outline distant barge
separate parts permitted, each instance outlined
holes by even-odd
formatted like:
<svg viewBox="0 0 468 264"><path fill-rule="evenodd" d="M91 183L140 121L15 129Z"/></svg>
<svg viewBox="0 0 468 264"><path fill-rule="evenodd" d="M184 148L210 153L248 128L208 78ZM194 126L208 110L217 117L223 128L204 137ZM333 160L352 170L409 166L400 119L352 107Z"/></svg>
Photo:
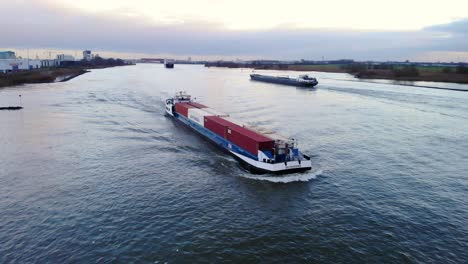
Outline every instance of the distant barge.
<svg viewBox="0 0 468 264"><path fill-rule="evenodd" d="M276 135L271 132L264 132L260 133L257 129L239 123L233 120L227 115L201 104L192 101L191 96L183 92L178 92L174 97L166 100L166 114L187 125L197 132L225 150L236 158L245 167L253 173L269 173L280 174L304 171L311 169L311 162L310 157L300 152L295 139L291 139Z"/></svg>
<svg viewBox="0 0 468 264"><path fill-rule="evenodd" d="M294 86L307 87L312 87L317 86L318 82L316 78L310 77L307 75L301 75L297 78L293 78L286 76L273 76L257 74L251 74L250 76L252 80L279 84Z"/></svg>
<svg viewBox="0 0 468 264"><path fill-rule="evenodd" d="M8 106L6 107L0 107L0 110L20 110L24 108L20 106Z"/></svg>
<svg viewBox="0 0 468 264"><path fill-rule="evenodd" d="M174 60L169 59L165 59L164 62L165 69L166 68L174 68Z"/></svg>

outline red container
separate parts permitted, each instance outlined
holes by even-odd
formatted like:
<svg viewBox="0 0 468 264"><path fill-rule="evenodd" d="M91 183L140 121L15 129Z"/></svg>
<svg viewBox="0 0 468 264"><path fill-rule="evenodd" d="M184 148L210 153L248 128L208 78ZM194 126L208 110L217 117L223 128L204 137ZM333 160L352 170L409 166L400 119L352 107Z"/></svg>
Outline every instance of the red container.
<svg viewBox="0 0 468 264"><path fill-rule="evenodd" d="M192 102L188 104L190 104L190 105L196 108L208 108L208 107L202 104L201 104L194 102Z"/></svg>
<svg viewBox="0 0 468 264"><path fill-rule="evenodd" d="M269 150L271 151L274 147L274 142L272 139L262 135L254 131L236 125L236 126L228 128L226 135L228 140L241 147L249 152L257 157L258 150Z"/></svg>
<svg viewBox="0 0 468 264"><path fill-rule="evenodd" d="M194 108L194 106L192 106L188 103L176 103L175 106L176 112L185 116L186 117L188 117L188 109L190 108Z"/></svg>
<svg viewBox="0 0 468 264"><path fill-rule="evenodd" d="M216 116L205 116L204 119L204 127L217 134L224 138L226 138L226 130L228 126L232 123Z"/></svg>
<svg viewBox="0 0 468 264"><path fill-rule="evenodd" d="M216 116L205 116L204 121L206 128L223 137L229 141L242 148L254 155L257 156L259 150L272 150L274 147L274 142L272 139L262 135L254 131L245 128L224 119Z"/></svg>

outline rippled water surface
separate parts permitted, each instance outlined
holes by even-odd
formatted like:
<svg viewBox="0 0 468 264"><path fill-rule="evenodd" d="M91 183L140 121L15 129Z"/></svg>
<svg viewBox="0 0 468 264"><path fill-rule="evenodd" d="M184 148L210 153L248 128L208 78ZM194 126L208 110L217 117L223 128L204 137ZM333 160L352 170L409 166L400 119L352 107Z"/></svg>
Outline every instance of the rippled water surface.
<svg viewBox="0 0 468 264"><path fill-rule="evenodd" d="M160 65L138 65L97 70L64 83L30 85L0 89L0 105L16 105L21 94L24 111L0 111L0 263L41 263L150 262L163 263L196 262L285 263L300 262L363 263L399 262L412 263L468 263L468 93L376 83L354 82L343 74L315 73L321 84L314 90L254 82L248 79L249 70L209 68L179 65L174 70L166 70ZM298 139L301 149L312 156L314 169L309 172L277 177L255 176L244 171L232 157L226 155L182 125L164 116L163 100L178 90L185 90L197 97L199 101L239 119Z"/></svg>

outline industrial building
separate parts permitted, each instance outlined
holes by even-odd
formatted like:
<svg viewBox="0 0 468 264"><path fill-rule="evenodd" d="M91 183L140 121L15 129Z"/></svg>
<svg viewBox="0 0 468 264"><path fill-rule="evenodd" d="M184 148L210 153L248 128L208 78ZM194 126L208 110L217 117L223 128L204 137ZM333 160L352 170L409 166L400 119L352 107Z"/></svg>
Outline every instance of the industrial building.
<svg viewBox="0 0 468 264"><path fill-rule="evenodd" d="M75 61L75 58L73 56L64 54L61 54L57 55L57 62L58 60L61 65L63 63L61 62L66 62Z"/></svg>
<svg viewBox="0 0 468 264"><path fill-rule="evenodd" d="M28 70L37 69L41 67L41 60L37 59L22 59L21 57L17 58L15 52L11 51L0 51L0 72L3 73L22 70Z"/></svg>
<svg viewBox="0 0 468 264"><path fill-rule="evenodd" d="M16 57L15 52L11 51L0 51L0 59L16 59Z"/></svg>
<svg viewBox="0 0 468 264"><path fill-rule="evenodd" d="M48 68L52 67L56 67L60 65L59 64L58 60L54 59L48 59L44 60L41 60L41 67Z"/></svg>
<svg viewBox="0 0 468 264"><path fill-rule="evenodd" d="M34 69L55 67L64 66L70 66L75 63L75 59L73 56L64 54L57 55L56 59L46 59L42 60L38 59L24 59L20 57L18 58L16 57L15 52L9 51L0 51L0 73L4 73L17 71L30 70Z"/></svg>
<svg viewBox="0 0 468 264"><path fill-rule="evenodd" d="M41 68L41 60L35 59L0 59L0 72L4 73L9 72L23 70L29 70Z"/></svg>
<svg viewBox="0 0 468 264"><path fill-rule="evenodd" d="M59 54L58 56L57 54L57 59L58 65L63 67L74 66L76 62L74 57L70 55L63 54Z"/></svg>
<svg viewBox="0 0 468 264"><path fill-rule="evenodd" d="M90 50L86 50L84 51L83 52L83 60L89 61L92 60L93 56L92 57L92 52Z"/></svg>

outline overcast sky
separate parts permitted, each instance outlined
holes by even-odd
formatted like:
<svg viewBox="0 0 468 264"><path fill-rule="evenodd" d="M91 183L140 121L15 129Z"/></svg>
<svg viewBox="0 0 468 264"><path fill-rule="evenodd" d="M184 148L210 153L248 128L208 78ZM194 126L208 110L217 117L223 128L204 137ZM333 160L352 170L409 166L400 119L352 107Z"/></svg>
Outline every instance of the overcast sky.
<svg viewBox="0 0 468 264"><path fill-rule="evenodd" d="M204 58L320 59L391 60L438 61L468 61L468 0L425 1L415 0L397 0L389 1L367 0L342 1L334 0L319 1L303 0L274 1L254 0L163 0L79 0L0 0L0 47L17 49L20 53L27 49L75 50L90 49L106 54L122 53L125 57L156 56L166 56ZM43 50L38 56L44 57Z"/></svg>

